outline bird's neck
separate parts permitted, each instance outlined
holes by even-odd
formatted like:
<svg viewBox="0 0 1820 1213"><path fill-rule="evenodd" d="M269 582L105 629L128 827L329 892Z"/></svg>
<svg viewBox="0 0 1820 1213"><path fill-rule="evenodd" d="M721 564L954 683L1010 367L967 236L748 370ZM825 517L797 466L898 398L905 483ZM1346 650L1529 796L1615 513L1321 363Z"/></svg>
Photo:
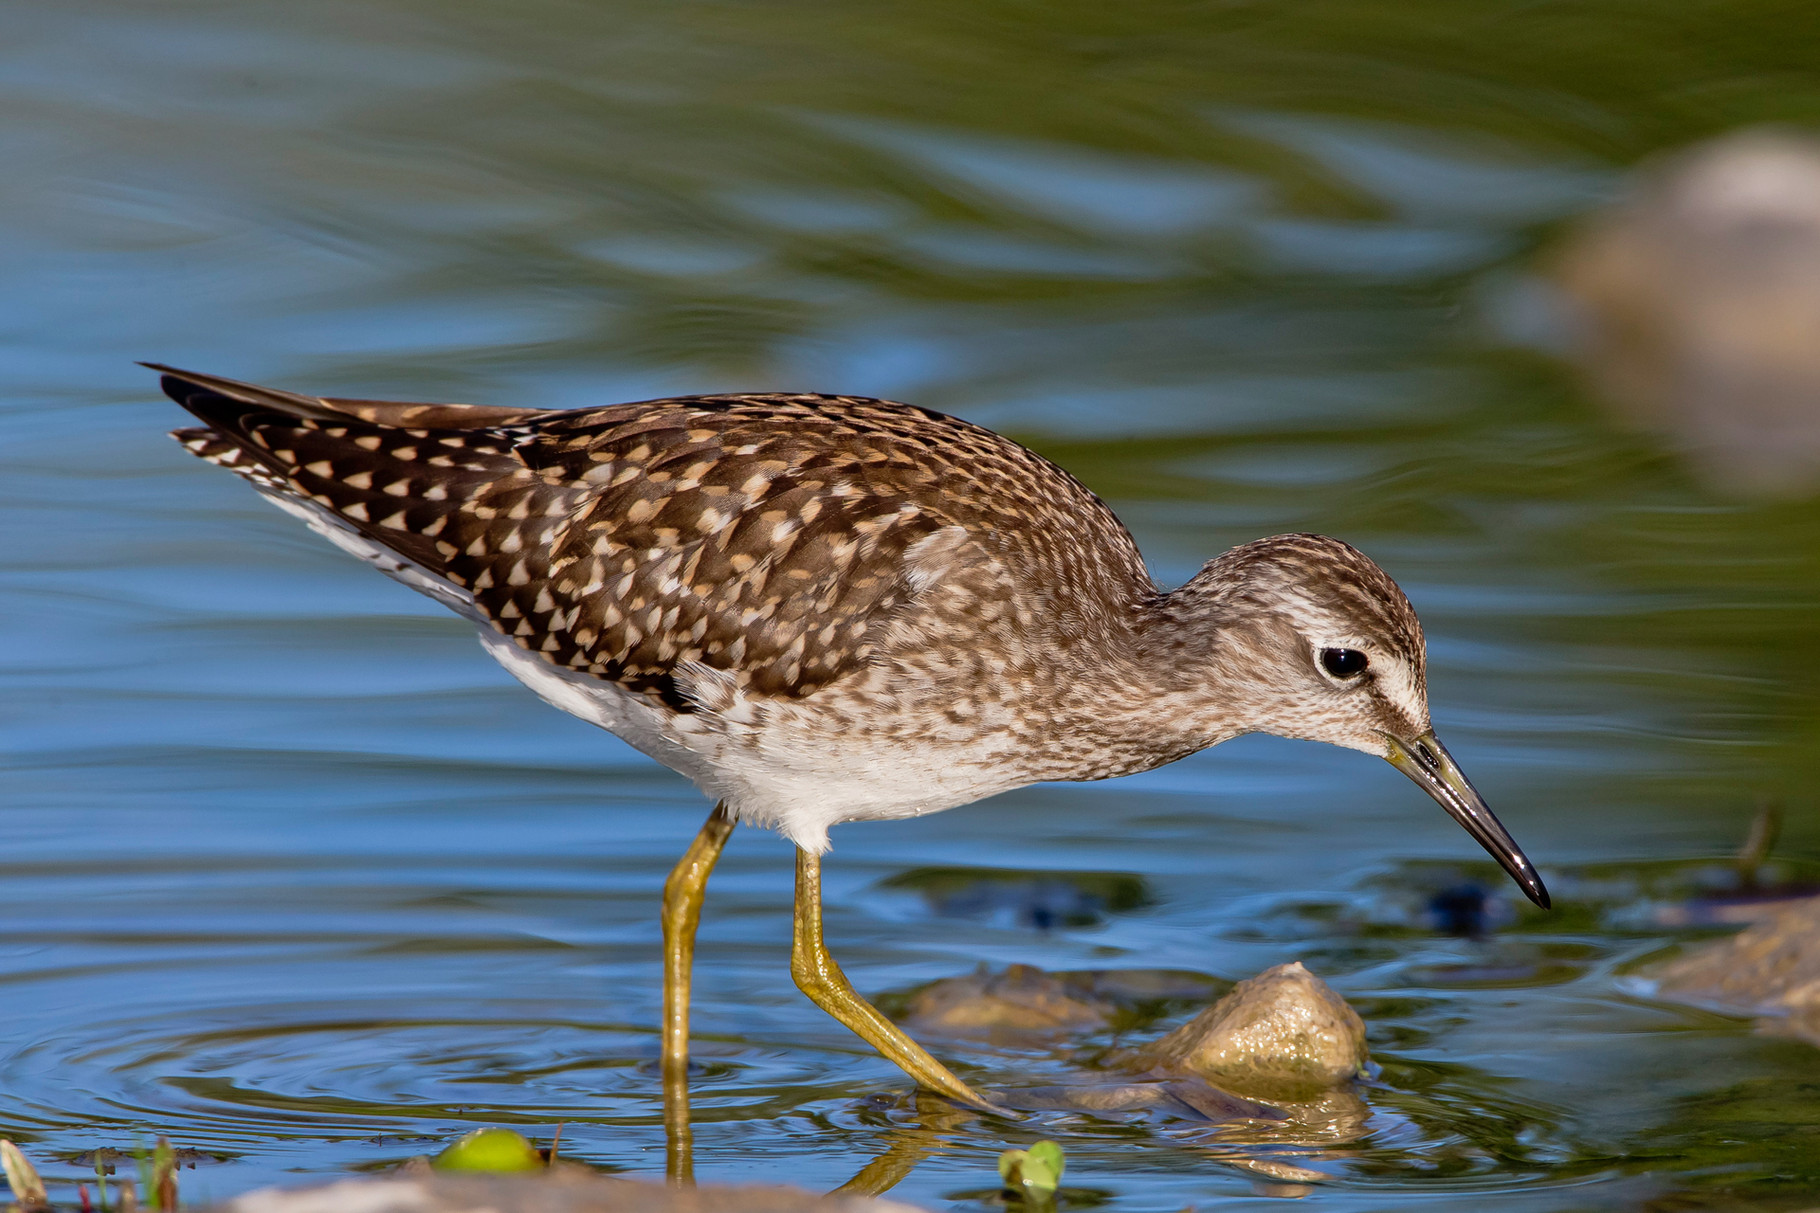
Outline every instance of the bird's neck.
<svg viewBox="0 0 1820 1213"><path fill-rule="evenodd" d="M1092 730L1128 759L1118 774L1155 767L1256 728L1271 689L1258 675L1262 639L1219 590L1197 581L1172 591L1153 593L1128 605L1117 621L1113 660L1100 666L1104 681L1092 693Z"/></svg>

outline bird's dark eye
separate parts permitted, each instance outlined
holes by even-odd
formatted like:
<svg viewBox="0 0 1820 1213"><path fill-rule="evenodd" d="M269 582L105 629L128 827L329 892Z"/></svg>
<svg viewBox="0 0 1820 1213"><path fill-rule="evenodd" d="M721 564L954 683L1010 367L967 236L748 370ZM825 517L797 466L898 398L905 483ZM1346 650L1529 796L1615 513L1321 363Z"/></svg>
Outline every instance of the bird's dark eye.
<svg viewBox="0 0 1820 1213"><path fill-rule="evenodd" d="M1368 660L1367 655L1358 650L1342 648L1326 648L1321 651L1320 660L1324 669L1335 678L1346 679L1357 676L1367 668Z"/></svg>

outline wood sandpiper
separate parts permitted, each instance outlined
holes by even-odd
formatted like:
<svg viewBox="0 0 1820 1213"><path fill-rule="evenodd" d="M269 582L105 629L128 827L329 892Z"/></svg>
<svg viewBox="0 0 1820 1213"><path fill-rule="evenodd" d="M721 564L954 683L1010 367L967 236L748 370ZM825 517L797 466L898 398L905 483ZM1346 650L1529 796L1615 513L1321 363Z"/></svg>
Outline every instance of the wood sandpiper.
<svg viewBox="0 0 1820 1213"><path fill-rule="evenodd" d="M195 455L234 472L338 546L476 623L485 649L544 700L606 729L695 782L717 805L665 885L663 1064L667 1092L686 1075L692 946L707 879L736 821L772 827L797 846L792 977L808 997L928 1088L974 1107L994 1107L854 992L823 943L819 868L832 824L928 814L1042 780L1094 780L1147 770L1249 731L1328 742L1387 758L1451 813L1541 907L1550 903L1536 871L1437 739L1429 722L1422 627L1402 591L1371 559L1337 539L1298 533L1252 541L1215 558L1181 588L1163 592L1150 579L1133 538L1105 504L1065 471L995 432L933 411L871 398L782 394L685 397L567 411L312 397L151 364L168 394L203 423L173 435Z"/></svg>

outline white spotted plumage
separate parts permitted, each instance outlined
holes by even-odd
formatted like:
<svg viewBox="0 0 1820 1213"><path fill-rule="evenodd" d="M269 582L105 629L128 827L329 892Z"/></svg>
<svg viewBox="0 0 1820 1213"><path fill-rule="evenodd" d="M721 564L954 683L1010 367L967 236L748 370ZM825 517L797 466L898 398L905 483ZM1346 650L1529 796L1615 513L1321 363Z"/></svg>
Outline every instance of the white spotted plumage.
<svg viewBox="0 0 1820 1213"><path fill-rule="evenodd" d="M1163 594L1149 579L1133 540L1105 505L1059 468L988 430L910 406L845 396L701 396L568 412L315 398L160 367L167 391L203 422L176 435L192 453L237 473L347 551L476 622L487 651L548 702L609 730L688 777L746 821L775 827L808 850L824 850L831 824L938 811L1041 779L1094 779L1150 768L1244 731L1264 729L1372 749L1382 729L1426 728L1420 627L1396 585L1361 554L1333 539L1294 535L1236 548L1180 590ZM1339 621L1404 673L1394 700L1327 695L1297 620Z"/></svg>

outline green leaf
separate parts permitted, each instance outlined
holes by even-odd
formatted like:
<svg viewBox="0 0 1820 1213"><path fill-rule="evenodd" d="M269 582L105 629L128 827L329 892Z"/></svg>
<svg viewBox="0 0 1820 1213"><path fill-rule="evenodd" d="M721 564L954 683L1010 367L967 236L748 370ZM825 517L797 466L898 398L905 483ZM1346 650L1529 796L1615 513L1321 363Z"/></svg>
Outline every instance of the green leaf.
<svg viewBox="0 0 1820 1213"><path fill-rule="evenodd" d="M174 1213L177 1207L176 1186L176 1153L168 1137L160 1137L151 1157L150 1177L147 1183L147 1200L151 1207L164 1213Z"/></svg>
<svg viewBox="0 0 1820 1213"><path fill-rule="evenodd" d="M1047 1163L1027 1154L1022 1164L1020 1177L1023 1188L1032 1195L1046 1197L1055 1191L1059 1180Z"/></svg>
<svg viewBox="0 0 1820 1213"><path fill-rule="evenodd" d="M999 1172L1007 1188L1020 1193L1034 1201L1047 1202L1057 1189L1065 1165L1063 1151L1054 1141L1045 1140L1036 1143L1027 1150L1009 1149L999 1156Z"/></svg>
<svg viewBox="0 0 1820 1213"><path fill-rule="evenodd" d="M1063 1150L1055 1141L1045 1139L1032 1145L1027 1152L1032 1163L1041 1163L1058 1184L1065 1168L1065 1159ZM1027 1176L1029 1172L1028 1165L1026 1171Z"/></svg>
<svg viewBox="0 0 1820 1213"><path fill-rule="evenodd" d="M512 1130L501 1128L481 1128L469 1132L447 1147L432 1160L432 1165L440 1170L499 1173L523 1172L544 1169L545 1163L535 1148L527 1139Z"/></svg>

